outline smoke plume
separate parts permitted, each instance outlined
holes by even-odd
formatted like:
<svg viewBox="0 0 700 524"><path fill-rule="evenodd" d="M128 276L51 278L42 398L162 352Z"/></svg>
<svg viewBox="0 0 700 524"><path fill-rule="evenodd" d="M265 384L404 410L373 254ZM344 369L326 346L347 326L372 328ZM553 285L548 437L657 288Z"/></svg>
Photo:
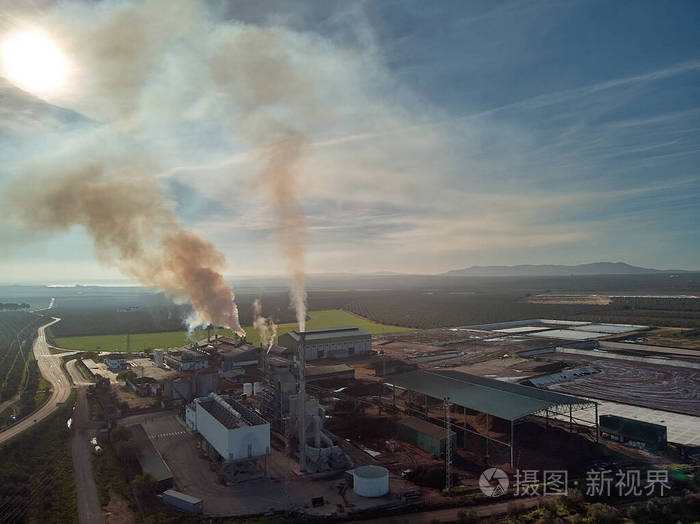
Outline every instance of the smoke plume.
<svg viewBox="0 0 700 524"><path fill-rule="evenodd" d="M295 67L290 57L269 31L260 28L248 27L233 34L223 33L216 41L211 61L212 74L215 84L231 96L242 112L242 118L237 123L237 129L256 149L258 156L260 186L274 215L276 230L273 236L286 261L291 283L291 298L300 331L305 331L306 313L305 264L306 223L299 197L301 189L297 178L303 158L310 142L300 125L292 126L288 122L312 122L318 114L312 85L304 74ZM281 112L288 117L284 122L275 117Z"/></svg>
<svg viewBox="0 0 700 524"><path fill-rule="evenodd" d="M24 176L15 180L3 195L2 204L5 215L22 223L33 230L50 231L66 231L75 226L82 226L91 234L96 255L103 264L113 266L146 286L157 288L176 299L189 301L202 321L228 327L242 334L232 289L224 282L221 272L225 265L224 256L209 242L182 228L154 179L129 169L117 168L110 162L97 161L81 164L76 162L79 155L73 154L67 163L40 164L28 169Z"/></svg>
<svg viewBox="0 0 700 524"><path fill-rule="evenodd" d="M267 346L267 351L269 351L277 334L277 325L269 318L262 317L262 305L259 299L256 298L253 303L253 316L254 320L253 327L257 329L259 334L261 344L263 347Z"/></svg>
<svg viewBox="0 0 700 524"><path fill-rule="evenodd" d="M157 287L175 298L190 301L201 321L240 330L233 292L223 281L224 256L209 242L182 227L153 176L177 166L186 157L247 147L255 158L254 171L246 174L258 187L274 222L273 238L285 260L291 283L291 299L300 329L304 331L306 315L305 268L306 223L300 200L303 168L312 132L331 114L327 103L321 112L309 63L304 63L316 44L305 36L296 35L279 27L264 27L221 21L195 0L146 0L142 2L56 3L48 11L43 22L75 68L72 83L52 101L90 118L77 142L88 142L92 147L74 148L61 161L48 157L44 166L23 166L21 179L5 192L5 213L36 231L63 231L81 225L91 234L98 259L146 285ZM105 154L111 143L128 144L119 155ZM245 184L232 184L237 195Z"/></svg>

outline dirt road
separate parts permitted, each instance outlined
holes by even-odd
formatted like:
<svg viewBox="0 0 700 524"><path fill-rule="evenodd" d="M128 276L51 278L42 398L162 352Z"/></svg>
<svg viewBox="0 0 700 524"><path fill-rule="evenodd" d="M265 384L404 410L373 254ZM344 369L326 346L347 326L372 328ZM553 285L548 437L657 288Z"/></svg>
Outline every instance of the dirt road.
<svg viewBox="0 0 700 524"><path fill-rule="evenodd" d="M69 398L71 391L71 384L68 377L61 367L61 356L51 354L45 336L45 329L61 319L53 317L52 321L38 328L38 334L33 347L34 355L38 363L41 375L52 384L53 391L50 400L36 412L17 424L0 433L0 445L13 438L53 413L57 408L57 403L64 402Z"/></svg>
<svg viewBox="0 0 700 524"><path fill-rule="evenodd" d="M93 447L90 443L90 438L96 433L94 425L89 420L85 387L78 389L76 408L73 413L73 421L72 452L78 507L79 523L84 524L103 523L104 519L93 475L91 460Z"/></svg>

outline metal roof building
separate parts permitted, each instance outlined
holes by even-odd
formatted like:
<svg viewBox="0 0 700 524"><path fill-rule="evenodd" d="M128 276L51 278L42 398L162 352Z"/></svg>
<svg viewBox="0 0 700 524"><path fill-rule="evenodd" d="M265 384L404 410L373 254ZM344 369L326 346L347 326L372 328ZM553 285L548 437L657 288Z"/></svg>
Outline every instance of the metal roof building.
<svg viewBox="0 0 700 524"><path fill-rule="evenodd" d="M456 371L418 370L406 373L386 377L385 382L394 388L398 387L425 395L427 413L427 397L444 401L474 411L486 414L488 428L488 417L492 416L511 422L510 443L501 442L484 435L472 432L488 439L510 447L512 465L513 459L513 434L515 422L532 415L546 416L568 414L572 424L573 420L572 411L595 407L597 420L597 403L590 400L488 378Z"/></svg>
<svg viewBox="0 0 700 524"><path fill-rule="evenodd" d="M313 329L304 331L306 360L346 357L358 354L371 352L371 334L362 328L356 327L336 327L334 328ZM278 344L287 348L287 353L293 355L297 354L301 337L299 332L291 331L282 335L278 339Z"/></svg>
<svg viewBox="0 0 700 524"><path fill-rule="evenodd" d="M155 448L149 437L141 424L127 426L131 433L134 441L138 447L140 453L137 459L144 473L149 473L155 479L157 490L163 491L173 487L173 475L169 468Z"/></svg>

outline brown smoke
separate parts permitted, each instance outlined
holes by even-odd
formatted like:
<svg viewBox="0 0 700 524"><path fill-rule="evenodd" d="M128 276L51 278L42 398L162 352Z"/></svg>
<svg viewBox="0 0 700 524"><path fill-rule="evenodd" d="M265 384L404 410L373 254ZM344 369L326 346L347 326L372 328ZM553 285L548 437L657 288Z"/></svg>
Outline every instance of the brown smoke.
<svg viewBox="0 0 700 524"><path fill-rule="evenodd" d="M202 321L227 327L242 333L234 300L234 293L224 281L221 272L225 265L225 258L211 243L182 228L153 177L143 175L135 167L111 169L101 162L81 163L77 154L64 164L60 162L51 166L37 166L11 184L3 194L2 207L8 218L16 220L33 230L65 231L75 226L83 226L91 235L97 257L103 263L114 267L144 285L158 288L173 298L190 301Z"/></svg>

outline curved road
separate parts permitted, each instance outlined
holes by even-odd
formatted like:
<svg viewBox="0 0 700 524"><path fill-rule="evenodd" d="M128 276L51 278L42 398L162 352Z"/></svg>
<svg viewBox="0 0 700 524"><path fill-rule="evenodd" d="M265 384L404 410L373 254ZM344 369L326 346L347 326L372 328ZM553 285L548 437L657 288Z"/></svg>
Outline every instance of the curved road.
<svg viewBox="0 0 700 524"><path fill-rule="evenodd" d="M57 403L64 402L69 398L71 391L71 384L68 377L61 367L61 355L51 355L45 336L45 329L61 319L52 317L52 321L38 328L38 334L33 349L34 355L38 363L41 375L52 384L52 396L39 410L15 425L0 433L0 445L9 440L50 415L57 409Z"/></svg>

